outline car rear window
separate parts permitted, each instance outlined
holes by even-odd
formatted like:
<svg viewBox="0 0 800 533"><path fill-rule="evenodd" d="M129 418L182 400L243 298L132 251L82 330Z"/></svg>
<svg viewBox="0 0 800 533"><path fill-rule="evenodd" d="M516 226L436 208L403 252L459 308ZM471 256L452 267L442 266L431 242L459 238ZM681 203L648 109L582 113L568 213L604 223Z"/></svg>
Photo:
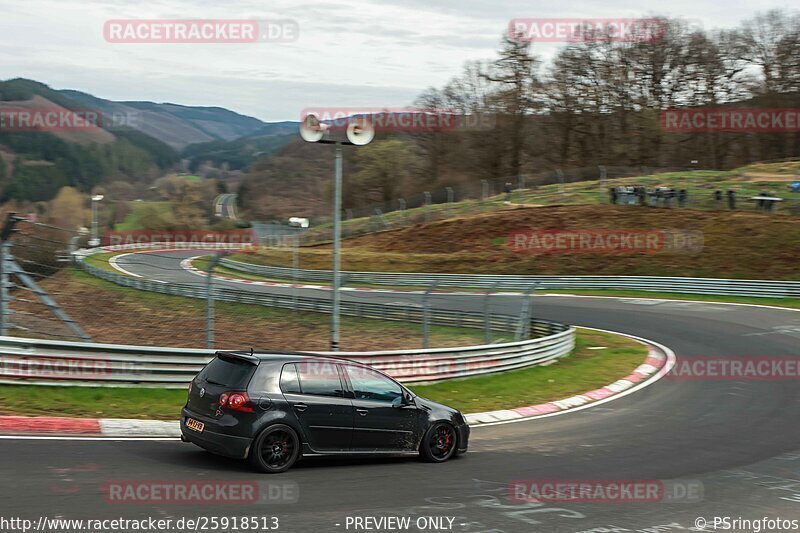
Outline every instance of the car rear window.
<svg viewBox="0 0 800 533"><path fill-rule="evenodd" d="M230 387L246 387L255 371L256 365L250 363L234 357L216 356L200 373L200 378L212 383Z"/></svg>
<svg viewBox="0 0 800 533"><path fill-rule="evenodd" d="M338 365L325 361L308 360L295 364L295 369L299 378L299 382L302 394L320 396L339 397L343 397L344 393L342 384L339 376Z"/></svg>
<svg viewBox="0 0 800 533"><path fill-rule="evenodd" d="M300 388L297 372L294 364L288 364L283 367L280 384L281 388L284 393L301 394L302 392Z"/></svg>

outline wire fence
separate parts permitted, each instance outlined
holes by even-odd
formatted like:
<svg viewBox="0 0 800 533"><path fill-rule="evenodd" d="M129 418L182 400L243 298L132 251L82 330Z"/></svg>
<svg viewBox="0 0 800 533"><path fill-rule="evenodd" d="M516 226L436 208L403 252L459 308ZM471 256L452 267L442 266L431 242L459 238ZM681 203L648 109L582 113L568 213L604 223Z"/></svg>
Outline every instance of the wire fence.
<svg viewBox="0 0 800 533"><path fill-rule="evenodd" d="M344 209L341 235L346 238L462 216L491 212L507 206L590 204L640 204L658 208L715 210L764 211L777 215L800 216L800 188L791 188L792 182L800 182L800 176L785 174L750 178L734 172L706 174L694 167L651 168L647 167L598 166L547 171L459 184L374 204ZM301 243L307 245L329 242L332 238L331 217L314 217L310 229L296 232L302 235ZM266 231L259 236L263 245L290 245L293 237L282 230L279 236ZM643 201L639 202L633 192L618 191L616 198L612 198L611 189L635 188L646 189ZM762 196L778 197L768 208L757 198ZM728 191L733 191L734 201L730 201Z"/></svg>
<svg viewBox="0 0 800 533"><path fill-rule="evenodd" d="M79 246L82 238L77 231L71 231L45 224L19 220L14 227L12 238L0 244L2 251L2 274L0 302L2 309L0 313L0 333L23 336L87 340L87 336L64 308L58 305L53 295L58 293L47 289L54 287L53 279L71 262L70 249Z"/></svg>
<svg viewBox="0 0 800 533"><path fill-rule="evenodd" d="M356 324L369 330L369 321L385 330L387 323L413 324L414 332L421 331L423 347L436 338L428 331L433 327L447 328L443 335L450 334L461 340L473 340L472 344L499 342L549 335L561 326L542 320L532 320L529 311L530 301L523 301L519 315L497 314L493 307L494 302L486 299L481 312L442 309L439 303L444 303L445 295L429 294L424 298L395 299L388 304L374 302L370 295L354 292L341 305L341 315L357 320ZM164 274L180 272L186 280L187 269L179 265L186 263L165 252L148 252L134 255L126 261L123 270L145 265L150 271L149 278L135 277L98 266L101 262L93 263L92 258L102 254L104 250L94 250L78 257L78 264L84 271L92 276L119 286L171 296L206 301L269 307L273 316L288 310L290 316L295 317L304 313L331 313L332 303L329 294L313 297L292 294L260 293L251 290L220 286L206 275L194 277L195 282L164 282ZM480 330L480 333L456 333L454 329ZM164 266L158 266L158 259L170 259ZM214 334L220 330L212 324Z"/></svg>

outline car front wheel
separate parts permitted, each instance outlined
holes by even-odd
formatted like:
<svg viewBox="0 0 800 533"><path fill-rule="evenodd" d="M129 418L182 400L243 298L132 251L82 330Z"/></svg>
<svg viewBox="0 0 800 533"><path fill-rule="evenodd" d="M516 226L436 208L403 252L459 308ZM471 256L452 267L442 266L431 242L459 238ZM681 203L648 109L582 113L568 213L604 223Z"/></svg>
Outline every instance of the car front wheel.
<svg viewBox="0 0 800 533"><path fill-rule="evenodd" d="M441 463L453 457L457 449L457 435L454 427L448 423L444 422L440 422L433 425L428 431L422 441L420 448L420 455L423 460L430 462Z"/></svg>

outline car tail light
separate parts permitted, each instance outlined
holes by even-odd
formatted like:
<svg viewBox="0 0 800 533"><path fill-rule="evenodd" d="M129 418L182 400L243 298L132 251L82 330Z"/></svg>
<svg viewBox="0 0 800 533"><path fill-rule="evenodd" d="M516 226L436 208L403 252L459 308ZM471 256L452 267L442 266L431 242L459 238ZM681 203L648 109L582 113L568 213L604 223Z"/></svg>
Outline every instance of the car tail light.
<svg viewBox="0 0 800 533"><path fill-rule="evenodd" d="M249 412L254 412L253 406L246 392L229 392L227 393L223 393L219 398L219 406L221 410L223 408L234 411Z"/></svg>

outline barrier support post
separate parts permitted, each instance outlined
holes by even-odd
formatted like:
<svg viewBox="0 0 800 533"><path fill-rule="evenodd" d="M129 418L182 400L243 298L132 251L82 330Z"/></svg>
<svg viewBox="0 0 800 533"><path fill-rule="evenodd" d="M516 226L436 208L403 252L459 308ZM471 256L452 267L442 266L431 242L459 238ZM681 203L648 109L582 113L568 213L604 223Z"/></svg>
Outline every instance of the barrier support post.
<svg viewBox="0 0 800 533"><path fill-rule="evenodd" d="M293 279L293 283L292 294L293 310L296 310L297 300L297 289L299 270L299 257L300 235L299 233L295 233L294 240L292 267L293 271L292 275Z"/></svg>
<svg viewBox="0 0 800 533"><path fill-rule="evenodd" d="M516 341L527 339L530 337L530 323L532 318L533 302L532 294L536 288L536 283L527 289L524 294L521 306L520 315L520 319L515 336Z"/></svg>
<svg viewBox="0 0 800 533"><path fill-rule="evenodd" d="M447 196L448 212L447 216L451 218L453 215L454 192L454 190L452 187L446 187Z"/></svg>
<svg viewBox="0 0 800 533"><path fill-rule="evenodd" d="M438 280L434 280L424 294L422 303L423 307L423 311L422 330L423 334L422 349L429 349L429 329L430 315L429 296L435 289L438 283Z"/></svg>
<svg viewBox="0 0 800 533"><path fill-rule="evenodd" d="M490 295L496 290L500 283L499 281L495 281L486 292L484 296L484 307L483 311L484 331L484 338L485 344L490 344L492 336L491 334L490 313Z"/></svg>
<svg viewBox="0 0 800 533"><path fill-rule="evenodd" d="M3 241L0 245L0 336L7 336L6 311L8 300L7 302L8 290L8 276L6 272L5 257L6 259L7 247Z"/></svg>
<svg viewBox="0 0 800 533"><path fill-rule="evenodd" d="M230 254L226 251L218 251L212 258L207 269L206 288L207 311L206 330L206 345L208 349L213 349L215 342L215 310L213 290L214 285L213 282L214 277L212 273L223 257Z"/></svg>
<svg viewBox="0 0 800 533"><path fill-rule="evenodd" d="M427 191L423 192L424 198L424 219L426 223L429 222L430 216L430 212L432 200L431 193Z"/></svg>

